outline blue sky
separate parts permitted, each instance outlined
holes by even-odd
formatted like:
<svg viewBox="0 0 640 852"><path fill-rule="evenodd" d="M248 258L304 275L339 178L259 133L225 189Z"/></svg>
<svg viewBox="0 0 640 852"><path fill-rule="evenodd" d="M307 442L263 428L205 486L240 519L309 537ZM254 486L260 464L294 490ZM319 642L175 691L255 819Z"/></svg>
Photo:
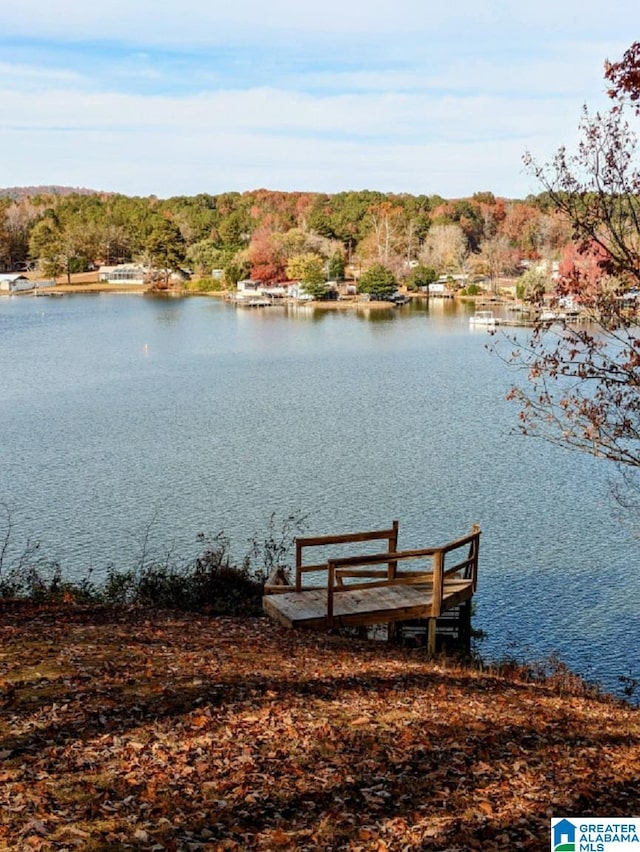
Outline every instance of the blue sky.
<svg viewBox="0 0 640 852"><path fill-rule="evenodd" d="M0 0L0 186L58 184L161 197L264 188L332 192L355 189L434 194L452 198L488 190L505 197L524 197L541 189L521 165L525 150L544 162L561 144L573 145L582 106L606 108L602 70L605 58L617 59L640 34L640 4L635 0L537 0L536 4L513 0L448 0L325 0L321 3L243 0L112 0L100 5L81 0L23 0L19 3Z"/></svg>

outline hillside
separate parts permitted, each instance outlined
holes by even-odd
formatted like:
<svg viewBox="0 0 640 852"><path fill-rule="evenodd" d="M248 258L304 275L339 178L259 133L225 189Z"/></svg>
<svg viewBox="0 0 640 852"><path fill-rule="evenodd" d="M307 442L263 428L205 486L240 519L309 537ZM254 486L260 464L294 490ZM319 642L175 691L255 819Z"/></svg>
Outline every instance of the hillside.
<svg viewBox="0 0 640 852"><path fill-rule="evenodd" d="M0 702L4 707L0 724L0 845L3 849L310 850L539 850L549 847L549 816L598 814L629 816L640 812L640 712L587 693L568 675L546 685L425 659L423 653L341 638L288 632L267 621L68 608L63 611L1 613Z"/></svg>
<svg viewBox="0 0 640 852"><path fill-rule="evenodd" d="M10 187L0 188L0 198L6 197L14 200L18 200L35 196L56 196L79 195L93 195L98 194L98 191L84 188L50 185L42 185L38 186L30 186Z"/></svg>

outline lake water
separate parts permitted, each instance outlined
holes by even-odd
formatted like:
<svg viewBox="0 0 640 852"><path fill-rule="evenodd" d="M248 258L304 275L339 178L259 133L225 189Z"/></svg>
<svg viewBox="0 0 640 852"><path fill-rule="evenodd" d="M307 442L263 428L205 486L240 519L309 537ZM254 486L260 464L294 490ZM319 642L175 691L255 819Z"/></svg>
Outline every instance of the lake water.
<svg viewBox="0 0 640 852"><path fill-rule="evenodd" d="M103 576L107 566L128 567L139 557L145 540L152 555L195 553L197 533L226 531L237 554L244 554L248 537L266 531L270 514L306 513L308 535L382 527L399 518L401 548L440 544L480 523L483 531L475 624L489 634L480 651L486 655L539 659L553 652L583 675L617 691L619 675L640 674L640 580L637 532L610 496L609 465L514 434L517 410L503 398L514 377L486 348L487 332L469 330L467 313L436 301L385 311L323 311L310 308L240 309L214 299L101 294L42 298L0 297L0 499L12 510L14 549L33 539L70 574Z"/></svg>

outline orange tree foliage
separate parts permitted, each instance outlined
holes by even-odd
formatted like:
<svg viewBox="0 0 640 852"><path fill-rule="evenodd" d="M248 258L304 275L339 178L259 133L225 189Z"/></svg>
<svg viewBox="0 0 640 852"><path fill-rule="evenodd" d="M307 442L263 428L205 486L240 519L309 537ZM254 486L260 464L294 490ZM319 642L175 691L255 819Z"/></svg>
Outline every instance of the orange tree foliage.
<svg viewBox="0 0 640 852"><path fill-rule="evenodd" d="M589 692L567 673L552 682L527 682L516 673L481 671L423 657L423 652L350 639L286 631L263 619L233 620L139 611L67 609L0 613L0 848L8 850L258 850L404 850L539 850L548 848L551 815L601 813L624 818L640 811L640 711Z"/></svg>
<svg viewBox="0 0 640 852"><path fill-rule="evenodd" d="M249 259L251 266L251 277L266 284L270 284L286 280L286 269L287 259L280 242L274 238L274 233L263 227L259 232L254 234L249 249Z"/></svg>

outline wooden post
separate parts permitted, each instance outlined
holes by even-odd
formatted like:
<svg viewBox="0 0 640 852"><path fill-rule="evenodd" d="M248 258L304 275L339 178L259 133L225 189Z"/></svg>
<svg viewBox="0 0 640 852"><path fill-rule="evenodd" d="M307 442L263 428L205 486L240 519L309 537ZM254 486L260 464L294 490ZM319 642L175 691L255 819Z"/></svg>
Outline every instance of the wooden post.
<svg viewBox="0 0 640 852"><path fill-rule="evenodd" d="M335 572L335 564L333 560L329 560L328 565L327 601L327 627L330 628L333 626L333 614L334 594Z"/></svg>
<svg viewBox="0 0 640 852"><path fill-rule="evenodd" d="M472 529L472 533L475 537L470 546L469 557L473 559L472 568L472 574L471 578L473 582L473 592L475 593L477 586L477 578L479 553L480 527L478 523L474 523Z"/></svg>
<svg viewBox="0 0 640 852"><path fill-rule="evenodd" d="M302 585L302 542L296 539L296 575L295 582L296 592L300 592Z"/></svg>
<svg viewBox="0 0 640 852"><path fill-rule="evenodd" d="M399 523L398 520L393 520L392 529L388 539L388 550L391 554L397 551L397 547ZM397 634L397 627L395 622L387 622L387 641L391 642L395 641ZM397 561L390 561L387 565L387 578L391 580L395 579L397 575Z"/></svg>
<svg viewBox="0 0 640 852"><path fill-rule="evenodd" d="M441 612L443 591L444 571L444 553L440 550L436 550L433 555L433 597L431 617L427 620L427 651L430 656L436 655L436 648L437 618Z"/></svg>
<svg viewBox="0 0 640 852"><path fill-rule="evenodd" d="M442 550L438 548L433 555L433 592L432 617L437 618L441 613L444 577L444 554Z"/></svg>
<svg viewBox="0 0 640 852"><path fill-rule="evenodd" d="M271 573L265 582L264 587L264 595L282 592L291 591L293 587L288 579L284 567L276 567Z"/></svg>
<svg viewBox="0 0 640 852"><path fill-rule="evenodd" d="M399 524L398 520L394 520L391 532L388 539L388 552L393 553L397 551L398 530ZM388 561L387 575L389 580L395 579L397 572L397 561Z"/></svg>
<svg viewBox="0 0 640 852"><path fill-rule="evenodd" d="M460 643L465 650L466 654L470 654L471 648L471 611L472 609L471 600L461 603L459 614L459 637Z"/></svg>
<svg viewBox="0 0 640 852"><path fill-rule="evenodd" d="M432 617L427 620L427 652L430 656L434 656L436 652L436 633L437 619Z"/></svg>

